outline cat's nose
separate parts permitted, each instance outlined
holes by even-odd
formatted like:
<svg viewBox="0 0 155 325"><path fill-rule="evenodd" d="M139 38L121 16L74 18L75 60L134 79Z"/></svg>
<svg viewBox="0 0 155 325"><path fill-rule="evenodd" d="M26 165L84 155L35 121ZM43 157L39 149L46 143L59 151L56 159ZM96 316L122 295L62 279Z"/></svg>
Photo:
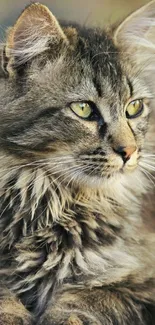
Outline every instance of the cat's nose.
<svg viewBox="0 0 155 325"><path fill-rule="evenodd" d="M122 157L124 163L125 163L129 160L131 156L136 150L137 149L136 146L132 145L134 146L119 146L113 150Z"/></svg>

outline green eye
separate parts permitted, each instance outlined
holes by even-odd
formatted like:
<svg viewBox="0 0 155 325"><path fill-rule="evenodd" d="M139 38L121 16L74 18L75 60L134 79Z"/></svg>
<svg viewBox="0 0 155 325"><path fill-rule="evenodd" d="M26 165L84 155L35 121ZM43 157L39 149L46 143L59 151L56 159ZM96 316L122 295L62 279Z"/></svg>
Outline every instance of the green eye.
<svg viewBox="0 0 155 325"><path fill-rule="evenodd" d="M75 102L71 103L70 107L73 112L78 116L84 119L86 119L90 117L92 113L92 109L89 103L85 102Z"/></svg>
<svg viewBox="0 0 155 325"><path fill-rule="evenodd" d="M144 108L143 100L141 99L139 100L137 100L130 102L128 106L127 107L126 112L126 116L128 119L137 117L138 116L141 114Z"/></svg>

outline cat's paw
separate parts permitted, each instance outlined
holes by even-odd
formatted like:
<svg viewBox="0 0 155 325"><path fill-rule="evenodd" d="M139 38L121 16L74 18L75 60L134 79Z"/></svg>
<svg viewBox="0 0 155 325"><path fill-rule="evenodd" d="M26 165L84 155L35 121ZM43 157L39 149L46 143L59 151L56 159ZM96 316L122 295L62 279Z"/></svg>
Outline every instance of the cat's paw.
<svg viewBox="0 0 155 325"><path fill-rule="evenodd" d="M32 325L32 320L31 316L22 303L14 298L15 297L10 297L12 298L8 298L2 299L0 301L0 325Z"/></svg>
<svg viewBox="0 0 155 325"><path fill-rule="evenodd" d="M61 314L56 315L59 316L56 318L46 314L46 316L42 318L41 323L40 321L39 325L101 325L101 323L95 319L95 317L88 316L79 314L71 313L71 314L67 316L63 315L63 318Z"/></svg>
<svg viewBox="0 0 155 325"><path fill-rule="evenodd" d="M80 317L80 315L78 316L74 314L71 314L69 318L68 318L64 324L65 325L101 325L100 323L95 320L94 320L90 318L84 317Z"/></svg>
<svg viewBox="0 0 155 325"><path fill-rule="evenodd" d="M71 314L69 318L65 321L65 325L84 325L84 322L80 319L81 318L75 315L76 314Z"/></svg>
<svg viewBox="0 0 155 325"><path fill-rule="evenodd" d="M0 325L24 325L23 321L20 317L9 314L2 313L1 315L0 313Z"/></svg>
<svg viewBox="0 0 155 325"><path fill-rule="evenodd" d="M31 323L30 319L26 318L28 319L24 319L18 316L13 315L10 313L1 313L0 316L0 325L32 325L32 321Z"/></svg>

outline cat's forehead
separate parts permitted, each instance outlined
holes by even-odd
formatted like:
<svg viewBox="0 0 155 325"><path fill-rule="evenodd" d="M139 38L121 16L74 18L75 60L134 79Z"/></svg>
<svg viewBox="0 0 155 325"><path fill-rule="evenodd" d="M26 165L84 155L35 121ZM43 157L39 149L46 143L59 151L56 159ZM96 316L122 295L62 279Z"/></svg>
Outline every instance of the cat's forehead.
<svg viewBox="0 0 155 325"><path fill-rule="evenodd" d="M127 79L124 73L123 73L118 52L109 36L102 31L93 29L82 29L78 31L77 38L74 48L70 49L65 49L53 60L52 58L48 60L42 70L34 70L31 75L31 79L34 79L34 87L39 84L41 91L48 92L49 96L57 93L57 100L66 100L70 101L81 100L94 100L98 98L108 99L111 105L115 99L123 93L127 87Z"/></svg>
<svg viewBox="0 0 155 325"><path fill-rule="evenodd" d="M122 70L120 62L119 54L112 40L107 33L98 29L80 29L79 32L79 37L75 51L75 55L80 55L81 61L85 61L86 64L89 65L94 77L94 82L99 82L101 78L102 82L104 78L109 79L109 81L114 88L118 87L122 78Z"/></svg>

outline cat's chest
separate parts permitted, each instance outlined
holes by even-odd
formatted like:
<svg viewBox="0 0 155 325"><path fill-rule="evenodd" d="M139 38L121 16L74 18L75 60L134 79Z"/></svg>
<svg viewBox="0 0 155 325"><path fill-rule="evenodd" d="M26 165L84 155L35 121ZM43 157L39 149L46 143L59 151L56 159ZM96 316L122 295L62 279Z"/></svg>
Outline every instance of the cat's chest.
<svg viewBox="0 0 155 325"><path fill-rule="evenodd" d="M77 285L85 285L86 283L90 285L99 285L109 279L108 281L115 281L119 274L119 270L124 269L123 277L130 273L130 267L135 261L128 255L122 235L123 228L121 222L121 216L116 214L120 212L120 208L107 210L103 208L103 212L93 210L91 202L90 207L75 203L62 210L56 211L59 215L59 219L55 220L52 214L54 210L52 206L48 206L44 200L38 206L33 214L29 203L20 210L17 200L13 207L7 203L3 218L1 220L1 228L3 225L3 237L0 245L8 247L12 257L3 256L4 266L8 265L15 270L11 276L11 289L23 297L27 297L22 299L33 300L34 292L40 293L41 288L44 287L45 292L53 290L53 286L57 283L61 283ZM117 270L116 274L112 274Z"/></svg>
<svg viewBox="0 0 155 325"><path fill-rule="evenodd" d="M72 213L70 209L70 214L65 213L59 221L55 222L50 222L50 215L48 225L45 225L38 221L38 224L28 224L26 235L22 236L15 245L17 254L18 268L19 270L24 268L24 264L28 268L35 268L37 265L45 271L50 271L55 273L59 265L59 272L58 278L65 278L63 269L70 275L72 268L79 270L85 267L87 269L92 267L90 258L90 254L94 254L94 258L100 258L103 252L103 250L113 246L121 232L121 226L115 225L107 221L104 215L94 212L90 212L80 208L74 204Z"/></svg>
<svg viewBox="0 0 155 325"><path fill-rule="evenodd" d="M56 283L72 283L75 285L89 281L95 281L96 277L102 278L103 273L107 273L108 269L112 267L112 264L116 266L116 248L113 248L121 231L120 228L106 223L103 216L93 213L89 214L89 217L87 214L79 213L79 209L74 208L74 218L64 219L64 220L36 230L34 232L22 237L16 245L13 258L16 263L16 272L17 276L13 284L13 289L17 292L23 293L26 286L28 291L32 288L38 287L38 284L48 278L48 285L52 287ZM115 251L110 259L110 250L114 250ZM75 211L78 211L79 215L75 219Z"/></svg>

